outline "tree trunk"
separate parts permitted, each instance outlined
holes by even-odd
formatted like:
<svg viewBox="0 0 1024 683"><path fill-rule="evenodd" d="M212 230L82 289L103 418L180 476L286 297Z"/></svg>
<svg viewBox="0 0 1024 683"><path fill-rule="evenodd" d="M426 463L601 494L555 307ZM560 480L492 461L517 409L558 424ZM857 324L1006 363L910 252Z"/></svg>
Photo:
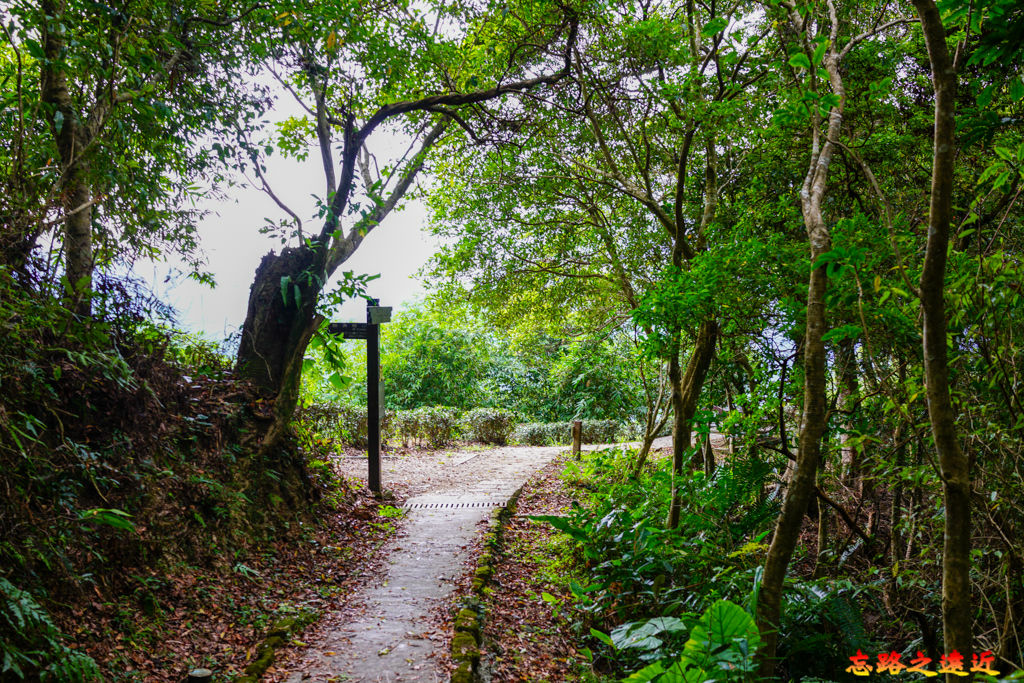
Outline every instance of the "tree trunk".
<svg viewBox="0 0 1024 683"><path fill-rule="evenodd" d="M644 467L655 439L667 421L671 405L666 405L664 414L659 418L663 402L663 384L659 371L659 394L653 402L649 402L645 422L645 430L640 450L630 471L633 476L638 476Z"/></svg>
<svg viewBox="0 0 1024 683"><path fill-rule="evenodd" d="M943 559L943 588L942 607L945 652L958 651L969 662L972 648L972 620L970 572L971 517L969 461L960 446L949 388L944 287L952 208L952 193L954 160L956 74L946 43L946 36L937 7L932 0L913 0L920 18L931 64L935 98L935 118L933 160L928 236L920 287L923 316L923 341L926 390L929 417L943 482L945 517ZM952 681L955 677L948 673L947 680Z"/></svg>
<svg viewBox="0 0 1024 683"><path fill-rule="evenodd" d="M799 445L792 475L767 555L757 608L757 620L762 639L760 673L763 678L770 678L775 663L774 658L777 645L783 584L790 560L798 539L801 523L814 491L827 410L826 387L826 354L822 336L825 330L825 296L827 285L826 267L822 266L812 270L809 285L807 311L807 326L804 350L805 382L804 403ZM819 213L817 222L809 220L808 230L811 235L811 263L830 249L830 238Z"/></svg>
<svg viewBox="0 0 1024 683"><path fill-rule="evenodd" d="M274 399L275 415L287 422L297 404L302 362L306 347L321 320L315 315L317 299L322 287L323 275L314 251L306 247L285 248L280 254L271 253L264 256L257 270L250 294L247 315L243 326L238 355L238 372L262 389L267 398Z"/></svg>
<svg viewBox="0 0 1024 683"><path fill-rule="evenodd" d="M840 454L841 471L840 473L847 485L858 485L862 480L862 466L860 454L860 447L852 445L854 425L853 411L856 409L859 393L857 370L856 349L852 340L844 340L841 344L841 352L839 360L842 376L842 390L843 431Z"/></svg>
<svg viewBox="0 0 1024 683"><path fill-rule="evenodd" d="M808 237L812 268L809 279L803 359L804 367L804 395L799 444L794 468L766 559L757 610L757 623L764 644L758 654L761 679L771 678L775 663L784 579L798 539L802 520L814 492L821 451L821 441L826 429L827 411L827 358L823 335L826 330L825 297L828 283L826 265L818 265L819 258L831 250L831 236L822 212L822 204L827 186L828 170L839 137L845 101L845 91L839 68L839 55L832 44L821 63L829 75L829 86L839 102L830 110L825 138L821 140L820 124L815 114L812 129L812 152L807 174L800 191L802 213ZM800 31L804 21L793 3L786 3L786 7L795 30ZM832 15L832 34L838 32L837 19Z"/></svg>
<svg viewBox="0 0 1024 683"><path fill-rule="evenodd" d="M274 403L274 421L268 430L261 447L266 458L287 432L299 397L302 364L307 345L323 320L315 313L319 296L331 274L356 251L369 232L397 207L423 166L427 153L444 133L447 123L443 118L424 135L419 150L408 163L399 180L386 199L377 203L374 209L360 218L343 238L339 238L339 217L345 213L353 189L357 156L364 139L380 121L366 126L358 135L347 129L341 164L342 172L327 218L321 232L306 245L285 249L279 254L266 254L258 268L251 289L236 365L241 375L257 384ZM321 150L331 150L331 140L321 139ZM324 171L333 180L333 168L327 164ZM324 105L318 100L318 109Z"/></svg>
<svg viewBox="0 0 1024 683"><path fill-rule="evenodd" d="M673 352L670 361L669 376L672 383L673 432L673 472L675 477L682 476L685 470L687 456L692 446L692 426L699 399L715 350L718 331L717 322L706 320L700 324L695 344L690 356L685 374L681 376L681 369L677 352ZM681 501L678 489L673 479L672 499L667 522L667 528L677 528L680 519ZM692 468L699 469L703 464L697 455L691 455L690 464Z"/></svg>
<svg viewBox="0 0 1024 683"><path fill-rule="evenodd" d="M816 498L818 519L816 552L815 563L812 578L820 578L825 575L826 565L824 557L828 549L829 527L829 521L830 511L827 505L823 499Z"/></svg>
<svg viewBox="0 0 1024 683"><path fill-rule="evenodd" d="M703 460L704 470L707 476L711 477L714 473L716 466L715 455L711 443L710 433L704 437L703 444Z"/></svg>
<svg viewBox="0 0 1024 683"><path fill-rule="evenodd" d="M72 161L72 167L65 175L63 199L63 206L66 216L64 224L65 273L71 310L82 316L87 317L91 315L92 292L92 274L94 265L92 235L92 194L90 186L84 177L87 171L84 161Z"/></svg>
<svg viewBox="0 0 1024 683"><path fill-rule="evenodd" d="M891 609L898 602L898 590L897 581L899 574L896 568L902 557L902 548L903 544L901 528L903 511L903 499L904 485L902 480L897 478L892 491L892 498L890 510L890 535L888 547L888 558L890 565L894 570L887 582L885 596L887 606ZM896 445L895 460L897 471L902 471L906 464L906 446L904 438L904 423L901 418L893 432L893 440ZM899 385L901 389L905 386L905 365L900 364L899 371Z"/></svg>
<svg viewBox="0 0 1024 683"><path fill-rule="evenodd" d="M54 20L46 22L43 34L44 52L47 59L41 62L41 100L48 105L47 116L49 127L56 142L61 164L61 201L65 215L64 224L65 275L67 280L68 306L78 314L86 317L91 315L91 298L93 262L92 223L92 196L86 156L92 137L77 110L68 88L67 77L61 66L66 46L65 32L50 30L51 25L58 25L64 13L65 1L44 0L41 7L44 13ZM103 116L97 110L93 124L98 125Z"/></svg>

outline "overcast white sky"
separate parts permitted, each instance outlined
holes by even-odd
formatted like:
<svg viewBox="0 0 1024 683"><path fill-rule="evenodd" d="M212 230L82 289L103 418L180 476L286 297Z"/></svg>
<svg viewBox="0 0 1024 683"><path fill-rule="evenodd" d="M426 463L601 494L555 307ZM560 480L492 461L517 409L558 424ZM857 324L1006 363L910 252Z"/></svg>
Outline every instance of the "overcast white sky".
<svg viewBox="0 0 1024 683"><path fill-rule="evenodd" d="M154 266L151 277L163 299L179 310L179 322L189 330L203 333L217 341L240 328L245 316L250 285L261 258L270 251L281 249L280 240L258 233L266 217L278 219L284 216L280 208L260 189L232 188L230 200L222 202L211 201L207 206L213 213L200 225L201 242L218 285L214 290L188 279L175 278L176 283L163 284L169 267L162 263ZM381 305L399 306L420 296L424 288L413 276L437 249L435 239L425 232L425 209L420 202L409 202L404 210L392 214L370 233L354 255L339 270L382 275L368 285L368 294L381 299ZM324 183L318 154L312 154L305 163L274 156L269 159L267 176L276 194L302 218L307 231L320 229L318 221L310 217L316 209L312 194L323 195ZM365 321L365 303L361 299L345 305L335 320Z"/></svg>

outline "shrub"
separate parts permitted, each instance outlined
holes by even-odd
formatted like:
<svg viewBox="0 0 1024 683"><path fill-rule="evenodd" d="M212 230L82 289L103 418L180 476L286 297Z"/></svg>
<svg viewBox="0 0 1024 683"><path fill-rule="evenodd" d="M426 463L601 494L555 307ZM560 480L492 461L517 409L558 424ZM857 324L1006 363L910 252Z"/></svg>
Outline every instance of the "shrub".
<svg viewBox="0 0 1024 683"><path fill-rule="evenodd" d="M423 407L412 410L395 412L392 422L386 434L390 437L400 438L407 447L413 440L418 445L425 445L430 448L438 448L451 444L458 435L458 412L455 408L436 406L438 407Z"/></svg>
<svg viewBox="0 0 1024 683"><path fill-rule="evenodd" d="M299 420L307 429L311 429L317 438L333 440L345 445L355 447L365 447L367 442L367 415L365 407L343 404L315 404L302 409L299 414Z"/></svg>
<svg viewBox="0 0 1024 683"><path fill-rule="evenodd" d="M570 444L572 439L572 422L555 422L553 423L529 423L521 425L514 431L514 439L517 443L534 446ZM612 420L583 420L581 438L584 444L611 443L615 442L622 427L618 421Z"/></svg>
<svg viewBox="0 0 1024 683"><path fill-rule="evenodd" d="M508 441L516 425L516 417L514 413L498 409L476 408L465 413L461 419L461 425L464 433L469 440L490 444L505 445Z"/></svg>
<svg viewBox="0 0 1024 683"><path fill-rule="evenodd" d="M615 420L582 420L582 443L594 444L615 443L621 428L621 424Z"/></svg>
<svg viewBox="0 0 1024 683"><path fill-rule="evenodd" d="M520 444L534 446L555 445L568 443L571 437L571 424L562 422L555 423L529 423L520 425L513 433L513 440Z"/></svg>

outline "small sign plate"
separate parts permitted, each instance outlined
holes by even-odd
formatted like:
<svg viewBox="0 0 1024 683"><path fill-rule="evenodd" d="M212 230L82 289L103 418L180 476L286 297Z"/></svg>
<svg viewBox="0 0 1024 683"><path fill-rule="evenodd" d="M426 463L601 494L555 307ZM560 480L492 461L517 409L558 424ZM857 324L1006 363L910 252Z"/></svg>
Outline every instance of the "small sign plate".
<svg viewBox="0 0 1024 683"><path fill-rule="evenodd" d="M367 339L368 327L368 323L332 323L328 325L328 331L330 334L341 335L346 339Z"/></svg>
<svg viewBox="0 0 1024 683"><path fill-rule="evenodd" d="M369 322L373 324L381 324L389 322L391 319L392 307L372 306L368 306L367 309Z"/></svg>

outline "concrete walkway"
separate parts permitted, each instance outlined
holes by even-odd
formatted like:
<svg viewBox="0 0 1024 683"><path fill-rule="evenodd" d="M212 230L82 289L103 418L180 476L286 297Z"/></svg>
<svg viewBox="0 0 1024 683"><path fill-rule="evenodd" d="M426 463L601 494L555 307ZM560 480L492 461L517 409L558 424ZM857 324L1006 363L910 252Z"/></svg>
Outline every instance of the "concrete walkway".
<svg viewBox="0 0 1024 683"><path fill-rule="evenodd" d="M552 460L564 447L509 447L486 451L460 453L448 459L448 466L459 469L458 483L406 501L407 517L400 536L383 550L389 562L378 579L348 601L357 606L327 617L304 639L309 645L297 660L282 662L277 675L289 683L320 682L397 682L402 681L443 682L449 679L438 664L441 654L437 650L444 637L431 638L427 630L431 611L446 604L466 560L480 522L489 518L493 508L504 503L530 476Z"/></svg>

